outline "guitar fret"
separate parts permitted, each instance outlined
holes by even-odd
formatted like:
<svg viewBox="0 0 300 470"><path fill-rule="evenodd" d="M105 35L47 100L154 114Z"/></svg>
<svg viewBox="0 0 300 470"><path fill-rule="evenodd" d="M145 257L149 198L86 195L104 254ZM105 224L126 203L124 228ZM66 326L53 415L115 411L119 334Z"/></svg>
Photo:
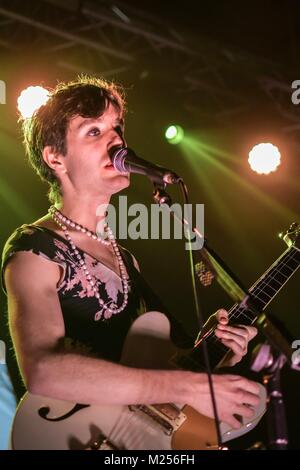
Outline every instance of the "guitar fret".
<svg viewBox="0 0 300 470"><path fill-rule="evenodd" d="M264 281L262 281L263 290L267 289L271 289L272 291L277 292L278 289L272 286L271 283L268 283ZM281 283L277 282L280 285L281 287ZM273 282L273 279L272 280Z"/></svg>
<svg viewBox="0 0 300 470"><path fill-rule="evenodd" d="M288 266L284 266L281 270L281 273L285 275L285 273L287 273L286 276L288 277L290 274L291 273L293 272L293 269Z"/></svg>
<svg viewBox="0 0 300 470"><path fill-rule="evenodd" d="M253 321L253 317L250 316L246 313L250 311L248 310L244 310L246 311L241 311L238 313L240 314L235 317L237 318L241 318L242 316L248 321L243 321L243 323L247 325L249 322L249 326Z"/></svg>
<svg viewBox="0 0 300 470"><path fill-rule="evenodd" d="M235 312L233 315L234 320L235 319L241 319L242 317L244 318L243 323L247 325L249 325L252 323L253 323L254 318L251 311L250 310L250 306L247 310L245 307L240 307L237 303L237 310L236 308L237 314ZM231 319L231 316L230 317Z"/></svg>
<svg viewBox="0 0 300 470"><path fill-rule="evenodd" d="M271 299L272 297L273 296L269 296L266 292L261 290L260 295L256 294L255 297L257 299L262 302L266 302L266 301ZM264 295L266 298L265 300L263 297Z"/></svg>
<svg viewBox="0 0 300 470"><path fill-rule="evenodd" d="M274 276L272 279L272 282L278 284L280 286L283 284L276 279L275 278ZM275 286L274 290L277 291L277 289Z"/></svg>
<svg viewBox="0 0 300 470"><path fill-rule="evenodd" d="M277 282L282 285L287 279L288 277L289 276L285 276L283 273L279 272L275 272L275 275L273 277L276 281Z"/></svg>
<svg viewBox="0 0 300 470"><path fill-rule="evenodd" d="M268 304L273 297L283 286L299 266L300 260L299 251L293 248L288 250L276 264L272 267L270 269L262 279L262 280L257 282L253 287L249 289L250 294L257 299L263 304L262 307L263 308ZM275 289L270 284L275 280L278 285L279 283L279 288ZM274 290L274 294L270 296L270 287ZM297 257L298 259L293 259Z"/></svg>

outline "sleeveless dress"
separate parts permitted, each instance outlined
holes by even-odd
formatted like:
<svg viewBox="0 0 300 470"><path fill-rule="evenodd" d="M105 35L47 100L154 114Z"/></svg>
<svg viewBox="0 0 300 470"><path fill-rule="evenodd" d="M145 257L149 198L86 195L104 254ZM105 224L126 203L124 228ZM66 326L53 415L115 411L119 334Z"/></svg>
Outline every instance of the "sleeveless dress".
<svg viewBox="0 0 300 470"><path fill-rule="evenodd" d="M64 347L85 354L99 357L116 362L120 360L123 344L129 329L135 319L144 312L151 310L160 310L168 316L172 325L172 340L182 347L191 347L193 342L186 334L180 323L169 315L162 303L147 284L136 268L137 264L135 259L127 249L120 247L120 252L126 267L129 279L129 288L128 303L125 309L117 314L112 314L100 306L68 241L57 233L47 228L29 224L25 224L15 230L5 244L2 257L2 288L6 291L3 274L7 263L16 252L29 251L59 265L62 273L57 290L65 327ZM107 266L79 248L77 248L85 262L90 273L94 278L101 298L109 306L121 306L123 298L121 278ZM47 321L43 325L47 329ZM45 315L51 315L50 311Z"/></svg>

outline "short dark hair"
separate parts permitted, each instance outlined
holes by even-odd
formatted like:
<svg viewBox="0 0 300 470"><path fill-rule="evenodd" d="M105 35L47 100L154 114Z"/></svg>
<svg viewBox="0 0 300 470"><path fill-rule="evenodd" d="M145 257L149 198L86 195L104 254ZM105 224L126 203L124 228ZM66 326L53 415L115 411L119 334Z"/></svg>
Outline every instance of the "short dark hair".
<svg viewBox="0 0 300 470"><path fill-rule="evenodd" d="M72 118L77 115L89 118L96 118L102 115L111 102L123 116L125 109L125 101L123 88L105 80L89 76L83 75L74 80L66 83L60 82L54 89L49 92L49 100L35 112L31 118L21 119L25 147L27 156L30 163L41 179L49 184L48 198L53 203L59 202L61 198L61 191L60 182L57 178L54 171L45 162L42 155L43 150L46 146L50 146L54 151L63 155L67 153L66 135L69 123Z"/></svg>

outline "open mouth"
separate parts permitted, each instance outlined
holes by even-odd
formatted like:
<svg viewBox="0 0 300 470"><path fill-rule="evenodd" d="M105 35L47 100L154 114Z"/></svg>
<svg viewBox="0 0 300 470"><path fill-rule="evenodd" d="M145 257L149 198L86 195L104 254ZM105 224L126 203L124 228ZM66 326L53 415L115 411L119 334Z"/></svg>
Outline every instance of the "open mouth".
<svg viewBox="0 0 300 470"><path fill-rule="evenodd" d="M110 162L108 163L104 166L104 168L109 169L114 169L114 167L112 163Z"/></svg>

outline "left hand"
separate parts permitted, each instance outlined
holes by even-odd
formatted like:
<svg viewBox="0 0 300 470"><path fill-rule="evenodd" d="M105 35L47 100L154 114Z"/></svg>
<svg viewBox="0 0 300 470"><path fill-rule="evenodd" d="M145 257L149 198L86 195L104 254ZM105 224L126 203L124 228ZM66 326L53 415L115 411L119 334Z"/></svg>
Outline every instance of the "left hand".
<svg viewBox="0 0 300 470"><path fill-rule="evenodd" d="M231 354L226 355L225 360L221 365L224 366L232 366L239 362L247 353L248 349L248 343L255 337L257 333L257 329L252 326L239 325L231 326L228 325L228 313L225 309L220 309L213 315L218 322L217 326L215 330L215 334L223 344L231 350Z"/></svg>

